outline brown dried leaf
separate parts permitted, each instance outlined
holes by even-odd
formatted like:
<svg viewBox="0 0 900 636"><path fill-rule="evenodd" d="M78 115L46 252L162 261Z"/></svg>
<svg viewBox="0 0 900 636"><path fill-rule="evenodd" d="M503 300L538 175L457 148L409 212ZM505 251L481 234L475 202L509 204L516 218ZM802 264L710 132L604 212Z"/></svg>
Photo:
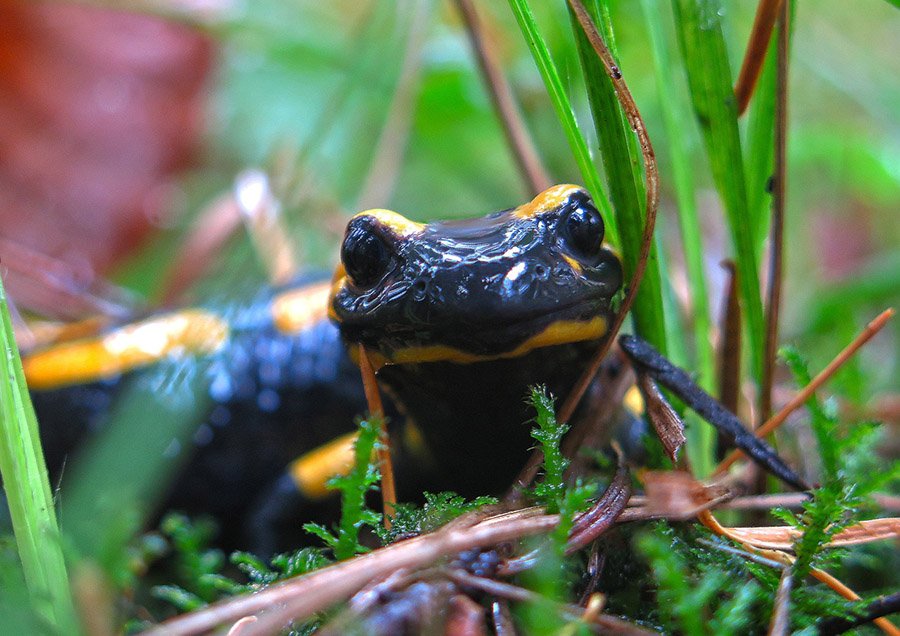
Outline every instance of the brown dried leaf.
<svg viewBox="0 0 900 636"><path fill-rule="evenodd" d="M677 454L686 441L683 422L663 395L656 384L647 373L638 373L638 384L645 401L647 414L666 452L673 464L677 463Z"/></svg>
<svg viewBox="0 0 900 636"><path fill-rule="evenodd" d="M644 484L646 496L646 505L641 509L653 516L675 519L686 519L695 516L697 512L706 508L712 503L728 495L728 491L719 485L706 486L694 479L690 473L683 471L644 471L640 476Z"/></svg>
<svg viewBox="0 0 900 636"><path fill-rule="evenodd" d="M0 21L4 31L0 43L0 193L0 234L7 239L70 264L73 270L101 271L132 249L172 209L172 175L188 166L199 141L205 95L203 88L211 66L212 41L192 28L156 17L77 3L0 0ZM10 278L11 291L30 282Z"/></svg>

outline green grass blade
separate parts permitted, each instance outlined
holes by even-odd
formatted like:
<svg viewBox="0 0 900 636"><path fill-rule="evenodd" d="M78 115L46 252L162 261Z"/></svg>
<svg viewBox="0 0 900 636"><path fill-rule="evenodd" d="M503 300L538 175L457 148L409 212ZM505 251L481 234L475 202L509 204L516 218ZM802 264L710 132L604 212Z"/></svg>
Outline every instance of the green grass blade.
<svg viewBox="0 0 900 636"><path fill-rule="evenodd" d="M620 233L605 189L591 158L587 143L579 128L573 109L547 45L541 34L527 0L509 0L510 6L542 78L583 179L585 185L591 193L606 222L607 240L614 245L620 246Z"/></svg>
<svg viewBox="0 0 900 636"><path fill-rule="evenodd" d="M573 14L572 25L584 73L584 78L597 133L600 151L620 231L624 267L627 281L636 269L642 239L645 213L645 190L643 180L642 160L634 134L619 103L613 84ZM665 354L666 339L657 251L655 245L651 248L649 260L632 312L636 330L645 339L651 342ZM612 54L616 55L611 24L606 10L601 11L600 6L595 2L588 2L586 6Z"/></svg>
<svg viewBox="0 0 900 636"><path fill-rule="evenodd" d="M681 75L673 68L671 48L662 21L670 14L660 11L658 0L641 0L650 47L661 111L667 138L681 235L693 315L693 335L699 384L707 391L714 392L715 354L712 343L712 329L704 264L704 250L696 200L696 192L691 155L688 146L689 131L685 123L689 121L690 107L679 90L673 89L672 83L680 80ZM702 476L712 467L715 447L715 432L710 426L695 426L688 429L688 442L695 467Z"/></svg>
<svg viewBox="0 0 900 636"><path fill-rule="evenodd" d="M718 0L673 0L676 18L676 27L687 72L695 114L699 121L714 180L724 205L733 243L738 271L741 301L747 327L752 375L758 382L762 376L764 345L764 324L756 252L758 241L749 213L744 168L730 68L720 19L721 5Z"/></svg>
<svg viewBox="0 0 900 636"><path fill-rule="evenodd" d="M685 124L689 119L690 109L678 90L670 89L676 75L671 59L671 53L662 24L664 14L659 12L656 0L642 0L644 15L651 47L656 82L659 95L665 97L659 101L667 137L677 204L677 209L693 311L694 338L700 386L712 391L715 371L715 359L711 336L711 322L707 287L703 261L704 251L701 228L696 205L696 188L693 176L693 166L687 141L690 134Z"/></svg>
<svg viewBox="0 0 900 636"><path fill-rule="evenodd" d="M40 443L37 424L24 376L3 288L0 281L0 334L6 357L5 364L0 364L0 469L25 581L35 610L61 633L74 630L75 620L67 574L47 471Z"/></svg>
<svg viewBox="0 0 900 636"><path fill-rule="evenodd" d="M757 84L749 109L745 140L746 144L746 168L748 192L748 211L754 230L754 236L759 239L755 245L757 258L761 258L763 239L769 231L772 197L768 187L773 168L775 105L776 58L775 53L776 38L774 34L767 53L767 58Z"/></svg>

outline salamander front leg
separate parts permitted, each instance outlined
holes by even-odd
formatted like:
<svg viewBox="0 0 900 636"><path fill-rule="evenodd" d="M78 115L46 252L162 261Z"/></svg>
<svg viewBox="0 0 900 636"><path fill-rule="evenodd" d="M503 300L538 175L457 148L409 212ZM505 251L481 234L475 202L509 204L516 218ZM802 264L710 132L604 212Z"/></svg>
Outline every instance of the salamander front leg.
<svg viewBox="0 0 900 636"><path fill-rule="evenodd" d="M353 446L358 434L354 432L339 437L303 455L289 464L282 475L258 496L244 524L245 540L249 550L260 556L269 556L278 552L293 550L310 541L302 529L303 523L316 518L336 518L340 503L338 498L327 487L328 480L335 475L346 474L353 462Z"/></svg>

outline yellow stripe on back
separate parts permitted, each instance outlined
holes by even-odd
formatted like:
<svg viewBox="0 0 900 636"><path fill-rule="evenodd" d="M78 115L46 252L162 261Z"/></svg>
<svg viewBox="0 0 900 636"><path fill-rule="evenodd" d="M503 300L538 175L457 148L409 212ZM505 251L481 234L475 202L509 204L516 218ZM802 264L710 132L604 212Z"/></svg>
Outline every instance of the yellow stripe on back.
<svg viewBox="0 0 900 636"><path fill-rule="evenodd" d="M23 367L29 387L33 389L50 389L68 385L96 381L149 365L164 358L188 353L203 354L213 353L226 342L229 332L227 324L216 315L200 310L187 310L154 317L118 328L98 337L59 344L27 356L23 360Z"/></svg>
<svg viewBox="0 0 900 636"><path fill-rule="evenodd" d="M276 297L272 302L271 311L273 323L280 332L287 334L297 333L326 318L331 285L330 281L285 292Z"/></svg>

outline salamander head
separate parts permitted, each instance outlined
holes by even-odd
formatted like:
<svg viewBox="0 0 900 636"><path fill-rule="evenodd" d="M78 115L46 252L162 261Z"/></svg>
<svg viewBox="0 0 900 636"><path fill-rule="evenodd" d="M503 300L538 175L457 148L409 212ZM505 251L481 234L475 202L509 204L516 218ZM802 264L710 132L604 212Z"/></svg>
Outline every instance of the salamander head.
<svg viewBox="0 0 900 636"><path fill-rule="evenodd" d="M385 363L446 361L463 363L521 356L537 348L599 339L607 332L612 298L623 282L620 260L603 244L604 224L585 189L563 184L547 190L525 205L476 219L418 224L388 210L371 210L358 214L349 221L331 291L328 314L337 322L346 342L363 344Z"/></svg>

